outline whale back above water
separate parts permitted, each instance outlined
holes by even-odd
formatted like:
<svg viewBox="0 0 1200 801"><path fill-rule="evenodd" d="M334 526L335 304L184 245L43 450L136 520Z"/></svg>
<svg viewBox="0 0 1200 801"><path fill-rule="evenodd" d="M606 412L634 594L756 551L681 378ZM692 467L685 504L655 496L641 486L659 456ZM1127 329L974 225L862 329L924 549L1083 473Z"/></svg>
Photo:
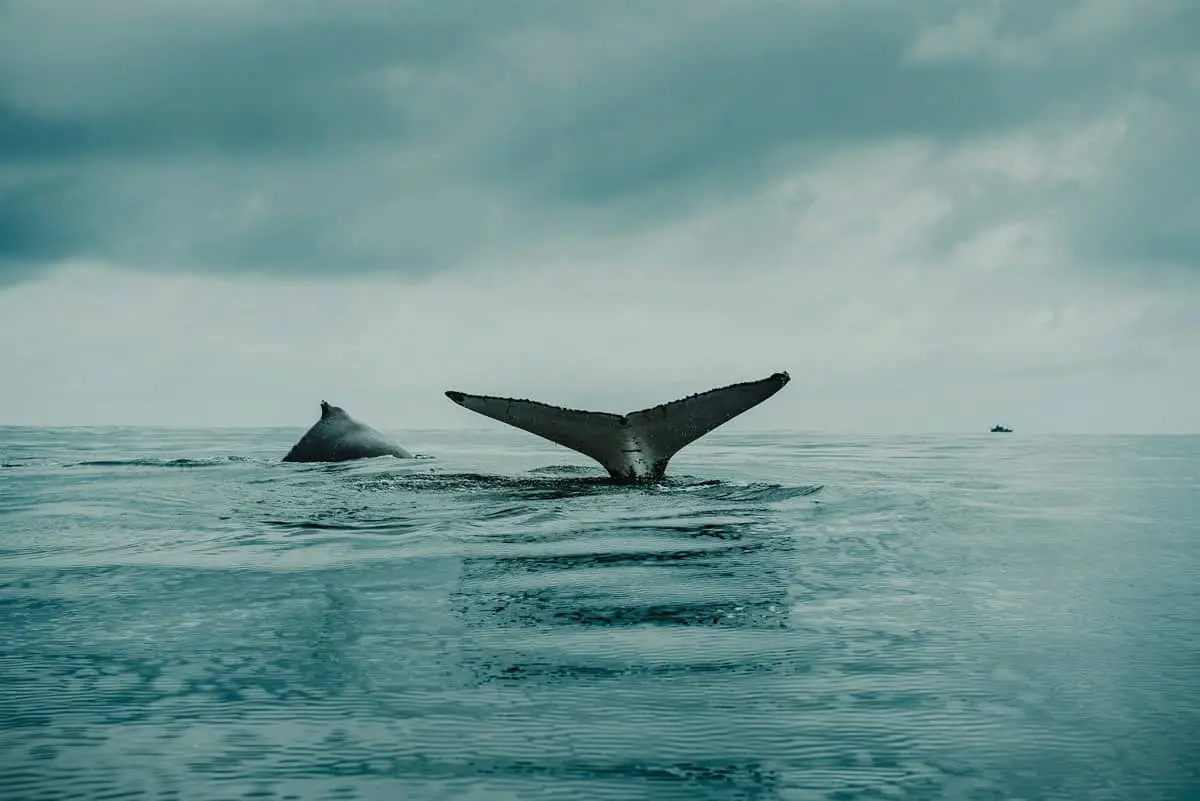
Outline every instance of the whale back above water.
<svg viewBox="0 0 1200 801"><path fill-rule="evenodd" d="M393 441L373 428L353 418L343 409L321 400L321 417L290 450L283 460L290 462L333 462L389 455L399 458L412 458L410 454Z"/></svg>
<svg viewBox="0 0 1200 801"><path fill-rule="evenodd" d="M524 430L591 457L604 466L614 480L627 481L661 478L671 457L682 448L726 422L764 401L783 388L791 380L787 372L778 372L764 379L725 386L668 403L623 415L563 408L529 400L476 395L451 390L444 393L454 402L468 409Z"/></svg>

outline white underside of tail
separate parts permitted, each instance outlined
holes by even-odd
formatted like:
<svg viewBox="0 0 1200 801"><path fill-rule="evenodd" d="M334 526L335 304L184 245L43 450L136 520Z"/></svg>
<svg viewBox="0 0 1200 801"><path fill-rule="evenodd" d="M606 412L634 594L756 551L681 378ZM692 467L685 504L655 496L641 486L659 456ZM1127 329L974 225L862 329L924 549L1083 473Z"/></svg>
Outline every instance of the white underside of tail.
<svg viewBox="0 0 1200 801"><path fill-rule="evenodd" d="M662 477L669 459L685 446L775 394L791 380L785 371L761 380L730 385L650 408L623 415L568 409L528 400L475 395L454 391L445 392L450 399L471 410L545 438L595 459L616 479L630 480Z"/></svg>

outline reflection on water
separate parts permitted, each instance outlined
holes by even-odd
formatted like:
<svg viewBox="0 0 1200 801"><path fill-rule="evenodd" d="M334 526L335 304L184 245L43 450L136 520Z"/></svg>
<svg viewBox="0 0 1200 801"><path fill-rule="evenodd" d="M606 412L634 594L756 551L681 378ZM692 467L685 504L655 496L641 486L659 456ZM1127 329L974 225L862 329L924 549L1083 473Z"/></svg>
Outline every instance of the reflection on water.
<svg viewBox="0 0 1200 801"><path fill-rule="evenodd" d="M755 798L1194 798L1200 785L1200 627L1198 441L1191 439L872 438L713 435L677 457L673 478L656 485L612 486L584 463L560 464L564 452L528 439L431 433L420 449L437 459L295 466L277 462L295 432L0 429L0 783L4 798Z"/></svg>

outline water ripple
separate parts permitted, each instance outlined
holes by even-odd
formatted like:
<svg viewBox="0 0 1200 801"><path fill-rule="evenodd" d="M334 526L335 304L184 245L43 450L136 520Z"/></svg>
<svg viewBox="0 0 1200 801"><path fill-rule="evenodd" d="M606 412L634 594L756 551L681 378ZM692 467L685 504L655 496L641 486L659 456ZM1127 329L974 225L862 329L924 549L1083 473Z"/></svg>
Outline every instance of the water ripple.
<svg viewBox="0 0 1200 801"><path fill-rule="evenodd" d="M1199 788L1200 551L1196 441L1112 440L716 435L680 455L677 471L661 485L613 486L591 465L562 463L562 452L518 439L417 432L401 438L441 457L326 465L283 465L277 460L299 431L0 430L0 782L5 798L337 798L854 799L858 798L1191 799Z"/></svg>

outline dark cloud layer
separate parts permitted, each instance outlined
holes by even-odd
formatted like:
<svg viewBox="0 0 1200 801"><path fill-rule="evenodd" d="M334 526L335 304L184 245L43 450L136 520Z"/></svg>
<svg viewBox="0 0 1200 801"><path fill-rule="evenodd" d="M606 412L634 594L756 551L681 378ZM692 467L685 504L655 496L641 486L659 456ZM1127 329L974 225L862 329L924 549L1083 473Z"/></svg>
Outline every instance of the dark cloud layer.
<svg viewBox="0 0 1200 801"><path fill-rule="evenodd" d="M831 152L903 139L952 148L1003 132L1085 122L1110 112L1129 117L1119 156L1086 196L1010 189L963 206L944 228L947 243L1005 210L1041 204L1062 218L1063 236L1080 263L1156 269L1195 278L1200 260L1200 154L1200 66L1193 45L1200 37L1200 6L1182 2L994 3L971 8L942 2L777 4L706 0L649 4L501 0L472 7L414 0L192 2L15 0L0 5L0 284L23 280L66 259L94 259L146 269L297 275L354 270L419 275L564 239L585 239L655 226L756 190L782 171L819 163Z"/></svg>

